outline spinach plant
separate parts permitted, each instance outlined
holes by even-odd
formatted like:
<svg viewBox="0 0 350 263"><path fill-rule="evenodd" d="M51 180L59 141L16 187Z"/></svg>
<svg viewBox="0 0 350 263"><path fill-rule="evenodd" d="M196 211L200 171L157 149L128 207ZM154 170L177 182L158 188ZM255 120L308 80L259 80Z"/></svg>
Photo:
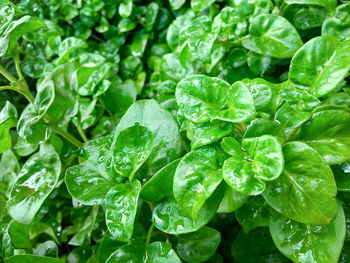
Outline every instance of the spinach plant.
<svg viewBox="0 0 350 263"><path fill-rule="evenodd" d="M349 81L350 57L350 1L322 0L157 0L153 1L71 0L0 0L0 262L13 263L124 263L236 262L245 263L277 262L316 263L350 262L350 91Z"/></svg>

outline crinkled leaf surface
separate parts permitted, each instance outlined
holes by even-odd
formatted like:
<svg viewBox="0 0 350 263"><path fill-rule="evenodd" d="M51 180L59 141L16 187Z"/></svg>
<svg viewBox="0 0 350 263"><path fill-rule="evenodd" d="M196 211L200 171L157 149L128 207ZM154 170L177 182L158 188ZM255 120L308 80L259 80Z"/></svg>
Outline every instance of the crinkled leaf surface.
<svg viewBox="0 0 350 263"><path fill-rule="evenodd" d="M153 135L151 131L144 127L137 124L121 131L115 141L115 145L113 151L113 165L116 172L118 176L125 177L129 177L129 180L132 180L135 174L138 169L149 156L153 149Z"/></svg>

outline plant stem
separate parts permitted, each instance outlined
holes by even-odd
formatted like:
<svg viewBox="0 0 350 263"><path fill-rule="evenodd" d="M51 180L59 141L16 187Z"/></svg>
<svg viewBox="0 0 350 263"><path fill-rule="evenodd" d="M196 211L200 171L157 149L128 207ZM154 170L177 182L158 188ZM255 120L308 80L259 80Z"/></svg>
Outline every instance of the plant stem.
<svg viewBox="0 0 350 263"><path fill-rule="evenodd" d="M68 141L72 143L74 145L79 148L83 146L83 143L77 139L69 133L65 131L55 124L51 117L47 115L44 115L44 119L56 133L60 135Z"/></svg>
<svg viewBox="0 0 350 263"><path fill-rule="evenodd" d="M154 227L153 223L152 223L148 231L146 239L146 247L149 245L151 240L152 234Z"/></svg>
<svg viewBox="0 0 350 263"><path fill-rule="evenodd" d="M0 74L2 75L13 84L15 84L15 86L6 86L0 87L0 91L5 89L9 90L13 90L21 94L32 104L34 104L35 99L31 92L30 91L26 82L23 77L21 70L20 71L18 60L17 63L15 58L16 68L16 69L21 80L22 77L22 81L18 81L15 77L4 68L0 65ZM50 116L46 115L44 115L44 119L51 127L56 133L60 135L68 141L72 143L74 145L79 148L83 146L83 143L81 142L69 133L65 131L56 125Z"/></svg>
<svg viewBox="0 0 350 263"><path fill-rule="evenodd" d="M85 134L80 125L80 121L79 120L77 127L77 131L78 129L79 134L83 140L85 142L89 141L88 140Z"/></svg>
<svg viewBox="0 0 350 263"><path fill-rule="evenodd" d="M0 64L0 74L4 76L6 79L12 83L13 83L17 84L18 82L18 80L10 73L3 67Z"/></svg>

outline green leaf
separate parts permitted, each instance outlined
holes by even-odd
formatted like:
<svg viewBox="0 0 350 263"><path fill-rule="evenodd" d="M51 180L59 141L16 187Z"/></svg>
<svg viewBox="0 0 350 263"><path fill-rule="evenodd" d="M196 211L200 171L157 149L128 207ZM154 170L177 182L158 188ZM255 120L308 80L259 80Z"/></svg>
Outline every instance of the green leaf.
<svg viewBox="0 0 350 263"><path fill-rule="evenodd" d="M273 115L281 104L281 98L279 92L280 86L272 83L260 78L249 80L251 79L244 79L243 81L248 88L253 97L255 107L257 112L261 112Z"/></svg>
<svg viewBox="0 0 350 263"><path fill-rule="evenodd" d="M41 21L33 19L29 16L24 16L19 19L11 22L10 22L7 27L1 35L0 38L0 57L1 57L7 54L13 56L16 51L17 41L25 34L36 30L42 27L45 27L45 23Z"/></svg>
<svg viewBox="0 0 350 263"><path fill-rule="evenodd" d="M308 121L311 117L313 115L309 112L299 110L296 105L289 105L288 103L284 103L277 111L275 116L275 120L282 124L284 132L285 137L287 141L291 139L296 133L302 125Z"/></svg>
<svg viewBox="0 0 350 263"><path fill-rule="evenodd" d="M0 188L1 192L7 195L15 182L20 169L20 166L17 159L16 155L10 150L7 151L3 153L2 154L0 164Z"/></svg>
<svg viewBox="0 0 350 263"><path fill-rule="evenodd" d="M59 157L52 146L48 144L42 144L39 152L29 158L23 166L11 191L10 199L7 203L8 212L14 220L24 224L29 224L31 222L45 200L51 192L56 186L61 169L61 163Z"/></svg>
<svg viewBox="0 0 350 263"><path fill-rule="evenodd" d="M297 50L302 46L302 41L296 29L283 17L271 14L265 14L255 17L252 21L249 30L249 35L243 39L242 43L244 47L250 50L263 55L279 58L288 58L292 57Z"/></svg>
<svg viewBox="0 0 350 263"><path fill-rule="evenodd" d="M38 115L42 117L47 111L49 107L50 107L54 100L55 96L54 84L52 80L48 80L50 81L45 82L41 85L39 85L35 99L34 104L36 108Z"/></svg>
<svg viewBox="0 0 350 263"><path fill-rule="evenodd" d="M133 1L131 0L123 0L120 4L118 10L119 15L124 18L126 18L130 16L132 12L133 6Z"/></svg>
<svg viewBox="0 0 350 263"><path fill-rule="evenodd" d="M216 190L213 194L206 202L199 212L197 218L188 217L186 212L182 209L173 197L168 197L163 200L159 203L157 205L153 211L153 215L152 220L155 227L164 232L170 234L180 234L192 232L197 230L208 223L212 219L216 212L218 208L223 197L224 191L224 186L222 183Z"/></svg>
<svg viewBox="0 0 350 263"><path fill-rule="evenodd" d="M120 132L115 140L115 146L113 150L113 166L118 176L125 177L129 177L130 182L134 177L135 173L146 160L150 155L153 149L153 135L151 131L144 127L137 124L124 129Z"/></svg>
<svg viewBox="0 0 350 263"><path fill-rule="evenodd" d="M348 129L350 122L350 112L336 109L332 110L331 109L314 113L310 121L300 129L297 135L297 139L306 143L318 151L320 154L328 164L339 164L350 159L350 130Z"/></svg>
<svg viewBox="0 0 350 263"><path fill-rule="evenodd" d="M144 259L144 263L156 263L160 262L169 263L181 263L181 261L175 252L169 244L162 242L157 241L151 244L147 247L146 252Z"/></svg>
<svg viewBox="0 0 350 263"><path fill-rule="evenodd" d="M68 243L70 245L75 246L79 246L83 245L86 241L90 244L90 240L91 234L94 228L96 219L98 213L99 207L97 206L93 206L89 215L85 220L84 223L78 233L77 233L72 237Z"/></svg>
<svg viewBox="0 0 350 263"><path fill-rule="evenodd" d="M344 40L350 37L350 3L344 3L344 4L337 6L337 7L324 21L322 25L322 35L326 36L327 35L339 37L340 39Z"/></svg>
<svg viewBox="0 0 350 263"><path fill-rule="evenodd" d="M83 148L82 163L71 167L67 168L65 175L65 182L69 193L83 204L88 205L93 205L102 203L106 194L118 181L118 180L113 172L112 165L112 154L110 150L110 146L112 142L112 138L109 136L105 136L94 139L85 144Z"/></svg>
<svg viewBox="0 0 350 263"><path fill-rule="evenodd" d="M264 227L269 225L270 217L270 209L266 201L260 196L255 197L250 197L245 205L244 205L237 210L235 214L237 220L242 227L243 231L247 233L254 229L258 227Z"/></svg>
<svg viewBox="0 0 350 263"><path fill-rule="evenodd" d="M195 10L200 11L208 7L217 0L211 0L207 1L203 0L191 0L191 7Z"/></svg>
<svg viewBox="0 0 350 263"><path fill-rule="evenodd" d="M341 191L350 192L350 163L348 162L346 162L340 165L332 166L332 170L334 174L338 191Z"/></svg>
<svg viewBox="0 0 350 263"><path fill-rule="evenodd" d="M217 119L232 122L242 122L251 118L255 112L253 99L247 87L241 82L237 82L231 86L226 82L222 80L201 75L195 75L182 80L177 86L176 91L176 98L179 105L179 109L184 113L185 117L195 123L202 123Z"/></svg>
<svg viewBox="0 0 350 263"><path fill-rule="evenodd" d="M239 262L244 263L250 263L265 262L271 260L271 262L285 263L289 263L290 261L280 253L274 244L267 228L256 228L248 233L244 233L242 229L238 234L232 245L231 252L232 256Z"/></svg>
<svg viewBox="0 0 350 263"><path fill-rule="evenodd" d="M284 160L281 146L277 139L269 135L264 135L264 136L252 138L245 138L242 142L242 147L244 150L241 149L239 143L230 137L225 138L221 144L224 150L233 156L224 162L223 169L223 176L228 185L239 192L250 195L257 195L261 193L265 190L265 181L271 181L277 179L283 171Z"/></svg>
<svg viewBox="0 0 350 263"><path fill-rule="evenodd" d="M48 138L48 125L43 122L42 117L43 117L38 111L37 107L33 104L29 104L22 112L17 124L17 129L18 135L24 139L27 142L31 144L38 144L44 141Z"/></svg>
<svg viewBox="0 0 350 263"><path fill-rule="evenodd" d="M61 263L61 260L57 259L58 258L47 257L32 255L15 255L5 259L5 263Z"/></svg>
<svg viewBox="0 0 350 263"><path fill-rule="evenodd" d="M322 36L311 39L303 47L299 49L292 59L289 74L289 78L293 83L304 86L309 89L311 94L317 97L322 97L338 90L338 85L348 74L350 67L350 56L348 52L350 45L350 40L339 43L339 39L332 36Z"/></svg>
<svg viewBox="0 0 350 263"><path fill-rule="evenodd" d="M121 241L129 241L133 233L135 216L136 215L138 199L141 188L140 181L135 180L130 184L118 184L114 187L110 189L106 196L105 202L106 210L106 223L109 230L111 234Z"/></svg>
<svg viewBox="0 0 350 263"><path fill-rule="evenodd" d="M203 123L199 123L199 124L188 121L186 122L187 132L187 136L191 141L191 149L194 150L198 148L203 146L208 145L217 141L233 132L234 127L231 123L225 122L218 120L212 120L214 121Z"/></svg>
<svg viewBox="0 0 350 263"><path fill-rule="evenodd" d="M14 247L18 249L26 249L31 250L32 246L31 242L29 238L29 226L25 225L22 224L12 220L8 226L8 233L11 239L11 242Z"/></svg>
<svg viewBox="0 0 350 263"><path fill-rule="evenodd" d="M219 207L217 212L220 213L231 213L240 208L247 200L249 196L236 191L227 185L223 199Z"/></svg>
<svg viewBox="0 0 350 263"><path fill-rule="evenodd" d="M212 228L204 227L195 232L181 235L178 236L177 251L180 257L187 262L191 263L202 262L206 261L212 256L213 256L221 241L221 236L219 232Z"/></svg>
<svg viewBox="0 0 350 263"><path fill-rule="evenodd" d="M171 7L173 10L177 10L177 9L181 8L186 1L187 0L169 0L169 4L170 2Z"/></svg>
<svg viewBox="0 0 350 263"><path fill-rule="evenodd" d="M287 217L296 221L308 224L313 224L318 225L330 223L335 216L338 210L337 202L335 198L337 190L334 178L330 168L316 151L306 144L299 142L291 142L283 145L283 152L285 160L285 166L282 175L277 179L268 183L266 190L263 194L266 201L277 211Z"/></svg>
<svg viewBox="0 0 350 263"><path fill-rule="evenodd" d="M248 138L259 137L265 135L270 135L275 137L282 144L285 140L283 129L279 122L261 119L255 119L248 125L246 130L243 136L243 138Z"/></svg>
<svg viewBox="0 0 350 263"><path fill-rule="evenodd" d="M340 205L337 215L333 221L326 225L318 226L299 223L277 214L270 220L270 231L275 244L282 253L294 262L301 263L307 262L314 263L337 263L343 246L345 235L345 219L343 210Z"/></svg>
<svg viewBox="0 0 350 263"><path fill-rule="evenodd" d="M165 166L153 175L150 180L145 183L142 187L140 194L140 198L150 202L154 202L158 201L167 196L173 196L173 180L176 169L180 161L180 158L170 163ZM160 184L163 187L159 187Z"/></svg>
<svg viewBox="0 0 350 263"><path fill-rule="evenodd" d="M2 153L10 149L12 145L12 139L9 130L14 127L16 127L17 121L17 111L14 105L13 105L8 101L6 101L6 103L3 109L1 110L0 115L0 153Z"/></svg>
<svg viewBox="0 0 350 263"><path fill-rule="evenodd" d="M58 247L55 242L49 240L42 243L34 250L34 254L37 256L45 256L55 258L59 257L58 256Z"/></svg>
<svg viewBox="0 0 350 263"><path fill-rule="evenodd" d="M145 247L144 242L136 241L137 242L132 242L128 244L123 246L117 250L107 259L106 263L130 263L128 262L137 263L143 263L143 258L145 250Z"/></svg>
<svg viewBox="0 0 350 263"><path fill-rule="evenodd" d="M322 6L329 10L335 9L337 2L336 0L284 0L285 3L290 4L298 4L313 5L317 5Z"/></svg>
<svg viewBox="0 0 350 263"><path fill-rule="evenodd" d="M228 157L219 147L211 146L207 146L202 148L192 151L184 156L179 163L174 176L173 189L174 196L180 206L194 218L196 218L199 211L206 201L213 193L223 179L221 168L225 159Z"/></svg>
<svg viewBox="0 0 350 263"><path fill-rule="evenodd" d="M125 129L136 124L137 123L149 129L153 134L154 139L153 142L153 150L150 156L143 166L146 168L144 175L151 175L165 165L176 159L180 156L181 148L181 139L178 126L176 122L169 112L161 108L157 102L153 100L139 100L131 106L120 121L115 131L113 145L115 144L115 140L120 132Z"/></svg>

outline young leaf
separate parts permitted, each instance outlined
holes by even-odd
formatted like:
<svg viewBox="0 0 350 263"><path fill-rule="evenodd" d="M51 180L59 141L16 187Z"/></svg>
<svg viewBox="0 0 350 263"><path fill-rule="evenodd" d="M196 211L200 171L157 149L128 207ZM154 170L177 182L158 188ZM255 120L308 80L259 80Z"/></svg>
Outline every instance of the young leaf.
<svg viewBox="0 0 350 263"><path fill-rule="evenodd" d="M145 246L144 242L140 241L135 241L123 246L117 250L107 259L106 263L127 263L131 262L136 263L143 263L143 258L145 250Z"/></svg>
<svg viewBox="0 0 350 263"><path fill-rule="evenodd" d="M203 123L215 119L233 122L242 122L249 119L254 115L255 111L253 99L247 87L241 82L236 82L232 87L226 82L216 78L212 78L202 75L195 75L184 79L177 85L176 92L176 98L179 105L179 109L183 111L185 117L195 123Z"/></svg>
<svg viewBox="0 0 350 263"><path fill-rule="evenodd" d="M147 247L145 256L144 257L144 263L156 263L160 262L169 263L181 263L181 261L175 252L169 244L162 242L158 241L151 244Z"/></svg>
<svg viewBox="0 0 350 263"><path fill-rule="evenodd" d="M265 190L265 181L269 181L274 180L279 177L283 169L284 162L281 145L275 138L269 135L264 135L264 136L252 138L247 138L242 141L242 146L244 150L242 150L237 142L235 142L233 138L225 138L222 143L222 147L232 156L224 162L223 169L223 176L228 185L239 192L250 195L257 195L261 193Z"/></svg>
<svg viewBox="0 0 350 263"><path fill-rule="evenodd" d="M106 196L105 202L106 208L106 223L109 230L111 234L121 241L129 241L133 233L135 216L136 215L138 199L141 188L140 181L135 180L130 184L118 184L114 187L110 189Z"/></svg>
<svg viewBox="0 0 350 263"><path fill-rule="evenodd" d="M327 35L335 36L340 38L340 39L344 40L350 37L350 3L345 3L343 4L338 6L324 21L322 25L322 35L326 36Z"/></svg>
<svg viewBox="0 0 350 263"><path fill-rule="evenodd" d="M14 127L16 127L17 121L17 111L14 105L13 105L8 101L6 101L6 103L3 109L1 110L0 115L0 153L2 153L10 149L12 145L12 139L9 130Z"/></svg>
<svg viewBox="0 0 350 263"><path fill-rule="evenodd" d="M283 17L271 14L265 14L255 17L252 21L249 30L249 35L243 39L242 43L244 47L250 50L263 55L279 58L288 58L292 57L297 50L303 45L302 41L296 29L291 25L289 21Z"/></svg>
<svg viewBox="0 0 350 263"><path fill-rule="evenodd" d="M130 182L134 177L135 173L140 167L143 163L150 155L153 149L153 135L151 131L144 127L137 124L124 129L120 132L115 140L115 146L113 150L113 166L118 176L125 177L129 177Z"/></svg>
<svg viewBox="0 0 350 263"><path fill-rule="evenodd" d="M277 214L273 216L270 222L270 231L275 244L282 253L294 262L301 263L305 262L330 263L337 263L341 251L343 246L345 235L345 219L343 210L340 205L337 215L332 222L326 225L309 225L296 222Z"/></svg>
<svg viewBox="0 0 350 263"><path fill-rule="evenodd" d="M45 143L40 146L40 151L27 160L19 173L18 178L13 187L10 194L10 199L7 204L8 211L12 218L21 223L26 224L31 223L38 210L39 210L42 204L51 192L56 186L61 169L61 163L59 158L52 145L51 145Z"/></svg>
<svg viewBox="0 0 350 263"><path fill-rule="evenodd" d="M219 147L211 146L208 146L192 151L184 156L179 163L174 176L173 189L174 196L180 206L186 211L188 211L191 217L196 218L199 211L206 201L213 193L222 180L223 180L221 168L225 159L228 157Z"/></svg>
<svg viewBox="0 0 350 263"><path fill-rule="evenodd" d="M224 191L224 186L222 183L216 190L213 194L206 202L199 212L197 217L195 218L188 217L186 212L182 209L173 197L168 197L158 203L153 212L152 220L155 227L162 231L166 233L173 234L180 234L193 232L197 230L208 223L212 219L216 212L218 208L223 197Z"/></svg>
<svg viewBox="0 0 350 263"><path fill-rule="evenodd" d="M140 125L147 128L154 135L153 146L153 150L150 157L148 159L144 164L147 168L145 176L149 174L151 175L166 164L180 157L181 147L181 139L178 126L176 122L169 112L160 107L160 106L155 100L139 100L131 106L120 121L115 131L113 145L115 145L115 141L118 137L118 134L123 130L138 123Z"/></svg>
<svg viewBox="0 0 350 263"><path fill-rule="evenodd" d="M175 172L178 165L181 159L178 159L165 166L152 176L150 180L145 183L142 187L140 194L140 198L150 202L154 202L158 201L167 196L173 196L173 181ZM161 183L162 187L158 187Z"/></svg>
<svg viewBox="0 0 350 263"><path fill-rule="evenodd" d="M84 145L82 157L83 163L67 168L65 175L65 182L69 193L83 204L88 205L93 205L102 203L106 194L119 180L113 172L112 165L112 155L109 149L113 139L109 136L100 137L90 141Z"/></svg>
<svg viewBox="0 0 350 263"><path fill-rule="evenodd" d="M265 199L274 209L288 218L307 224L312 224L316 225L327 224L331 222L335 216L338 210L338 206L335 198L337 190L334 178L330 168L316 151L306 144L299 142L291 142L283 145L283 153L285 160L285 166L282 175L277 179L268 183L266 190L263 194Z"/></svg>

